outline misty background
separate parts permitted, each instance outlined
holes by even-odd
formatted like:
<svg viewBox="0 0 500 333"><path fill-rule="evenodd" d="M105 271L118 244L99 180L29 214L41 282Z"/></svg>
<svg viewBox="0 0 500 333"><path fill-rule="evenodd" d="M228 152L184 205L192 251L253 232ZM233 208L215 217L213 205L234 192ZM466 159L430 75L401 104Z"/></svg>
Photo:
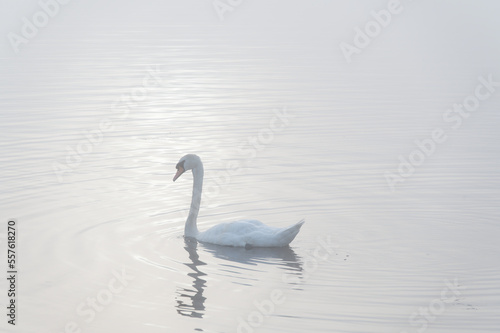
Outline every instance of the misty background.
<svg viewBox="0 0 500 333"><path fill-rule="evenodd" d="M117 1L0 1L0 164L0 225L14 217L18 222L18 322L15 328L2 319L0 327L7 332L61 332L79 329L83 332L192 332L332 332L418 332L498 332L500 303L499 282L500 159L499 136L500 77L499 4L489 1L400 1L398 14L348 60L340 47L344 43L355 46L356 33L397 2L385 1ZM176 162L186 153L200 154L205 166L205 187L198 225L201 231L217 223L251 217L281 228L305 217L306 223L289 248L245 250L185 242L182 234L191 196L191 175L172 183ZM478 88L489 94L468 117L445 113L475 94ZM442 129L446 138L427 156L416 143L431 139L435 128ZM273 290L281 291L285 299L270 310L255 306L270 301ZM119 291L109 291L110 282L125 271L130 277ZM0 258L7 258L6 227L0 226ZM321 244L331 244L324 260L313 255ZM425 156L409 173L410 156ZM100 312L86 302L96 298ZM241 166L235 173L229 165L235 161ZM492 92L481 82L493 81ZM2 290L0 304L9 302ZM280 130L270 125L278 117ZM432 317L421 315L420 308L430 312ZM36 16L41 21L30 30Z"/></svg>

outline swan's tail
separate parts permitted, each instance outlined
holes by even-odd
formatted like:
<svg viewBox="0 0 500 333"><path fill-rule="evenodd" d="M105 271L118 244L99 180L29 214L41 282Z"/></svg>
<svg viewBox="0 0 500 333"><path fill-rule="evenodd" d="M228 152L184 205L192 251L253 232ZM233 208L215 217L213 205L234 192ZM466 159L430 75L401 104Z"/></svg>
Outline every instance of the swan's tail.
<svg viewBox="0 0 500 333"><path fill-rule="evenodd" d="M280 243L282 243L282 246L286 246L290 244L294 239L299 232L301 227L305 222L305 220L303 219L294 225L283 230L279 232L278 236L280 240Z"/></svg>

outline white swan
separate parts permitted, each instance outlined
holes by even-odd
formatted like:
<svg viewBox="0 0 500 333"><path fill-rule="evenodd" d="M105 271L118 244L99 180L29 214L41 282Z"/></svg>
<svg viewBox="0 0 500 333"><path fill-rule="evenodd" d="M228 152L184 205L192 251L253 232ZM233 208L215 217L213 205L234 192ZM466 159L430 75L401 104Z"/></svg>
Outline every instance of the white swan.
<svg viewBox="0 0 500 333"><path fill-rule="evenodd" d="M242 220L226 223L218 224L203 232L199 232L197 228L197 218L200 206L204 172L203 165L200 158L194 154L187 154L180 159L176 166L177 172L173 179L174 183L186 170L192 170L193 176L193 189L191 205L188 217L186 221L184 233L185 237L191 237L203 242L220 245L251 248L252 247L280 247L287 246L295 238L304 222L304 219L290 227L284 228L271 227L266 225L259 221L253 220Z"/></svg>

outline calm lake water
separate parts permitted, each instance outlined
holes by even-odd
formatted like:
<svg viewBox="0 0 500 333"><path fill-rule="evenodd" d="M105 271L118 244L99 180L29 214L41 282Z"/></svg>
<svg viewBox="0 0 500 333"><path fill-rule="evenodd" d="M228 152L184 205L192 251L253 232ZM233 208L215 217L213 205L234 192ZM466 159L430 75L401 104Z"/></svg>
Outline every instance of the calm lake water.
<svg viewBox="0 0 500 333"><path fill-rule="evenodd" d="M7 220L17 220L17 326L7 324L7 280L1 279L2 331L11 332L469 332L497 332L500 328L500 147L500 84L497 5L493 4L402 2L403 10L348 62L340 48L342 42L354 45L355 29L375 19L369 12L388 8L384 1L343 5L278 1L271 4L243 2L219 17L211 2L122 3L103 7L96 1L61 5L53 18L15 52L8 39L3 41L0 68L0 163L1 265L7 273ZM191 196L192 176L188 172L173 184L176 162L186 153L198 153L205 165L204 191L198 225L201 231L218 223L250 217L281 228L305 218L306 224L288 249L247 249L200 244L182 238ZM3 12L2 32L21 34L24 15L30 19L41 9L36 1Z"/></svg>

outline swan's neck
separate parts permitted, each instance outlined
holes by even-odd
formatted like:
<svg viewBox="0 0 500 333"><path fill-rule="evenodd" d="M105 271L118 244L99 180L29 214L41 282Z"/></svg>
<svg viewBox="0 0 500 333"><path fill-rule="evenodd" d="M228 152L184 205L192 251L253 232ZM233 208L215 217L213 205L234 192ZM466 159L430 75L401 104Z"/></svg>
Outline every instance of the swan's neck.
<svg viewBox="0 0 500 333"><path fill-rule="evenodd" d="M201 163L192 169L193 177L193 188L192 199L189 213L185 226L184 236L188 237L195 237L198 235L197 222L197 218L200 206L201 200L202 188L203 184L204 170L203 166Z"/></svg>

